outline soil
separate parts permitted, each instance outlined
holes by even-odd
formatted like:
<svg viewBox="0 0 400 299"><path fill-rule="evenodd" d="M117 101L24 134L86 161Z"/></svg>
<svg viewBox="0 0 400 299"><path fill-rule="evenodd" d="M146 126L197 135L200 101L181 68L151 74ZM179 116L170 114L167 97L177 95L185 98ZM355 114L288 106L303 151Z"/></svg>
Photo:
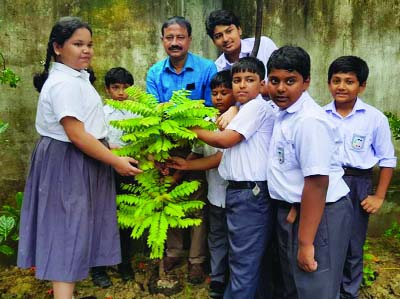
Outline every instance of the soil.
<svg viewBox="0 0 400 299"><path fill-rule="evenodd" d="M77 284L75 298L80 298L88 296L94 296L98 299L161 299L165 298L184 299L208 299L208 278L202 284L196 285L186 283L187 279L187 269L186 265L182 265L172 272L170 277L178 281L181 291L174 295L168 296L160 293L156 294L151 294L148 290L153 291L158 271L158 265L156 261L152 261L146 260L142 257L133 261L135 271L135 281L126 282L122 282L117 271L111 267L108 272L109 273L113 284L110 288L102 289L93 285L90 279L83 280ZM368 252L374 257L369 263L373 270L376 277L371 286L362 288L360 299L391 299L400 298L400 240L392 238L368 238L369 246ZM52 291L50 282L36 280L34 276L34 269L26 270L21 270L14 266L0 268L0 299L9 299L14 298L23 299L41 299L52 298Z"/></svg>

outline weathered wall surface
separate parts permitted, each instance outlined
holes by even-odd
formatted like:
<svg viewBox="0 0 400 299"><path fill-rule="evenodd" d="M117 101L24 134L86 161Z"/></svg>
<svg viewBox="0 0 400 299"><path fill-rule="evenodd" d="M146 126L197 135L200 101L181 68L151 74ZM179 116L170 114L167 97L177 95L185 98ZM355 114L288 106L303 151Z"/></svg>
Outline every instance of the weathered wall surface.
<svg viewBox="0 0 400 299"><path fill-rule="evenodd" d="M204 29L204 21L209 12L222 6L240 15L245 35L252 36L255 22L255 1L167 0L139 1L135 0L37 0L33 2L25 0L0 0L0 50L5 56L7 64L23 78L17 90L0 84L0 118L10 124L9 130L0 136L0 203L7 197L12 197L15 192L22 190L32 150L37 136L34 128L37 94L32 85L32 75L41 70L40 61L44 59L47 40L51 27L60 16L77 15L88 21L94 30L95 53L93 64L97 77L96 87L103 94L102 78L108 68L120 65L130 70L135 78L135 84L144 87L146 70L165 55L159 38L161 22L171 15L182 15L191 20L193 27L192 52L214 59L217 54ZM329 63L338 56L352 54L361 56L370 64L371 72L365 96L366 101L376 106L382 110L400 112L397 100L399 92L398 81L400 70L400 0L377 1L371 0L297 0L289 1L279 0L269 1L265 0L263 34L272 38L279 45L296 44L305 48L312 56L312 76L311 93L322 105L330 100L326 85L326 74Z"/></svg>
<svg viewBox="0 0 400 299"><path fill-rule="evenodd" d="M290 1L284 0L264 0L263 27L263 34L273 39L279 47L288 44L301 46L310 54L312 62L312 68L310 92L320 104L326 104L330 99L327 87L327 71L330 63L336 58L343 55L354 55L359 56L366 60L370 68L370 74L364 96L366 101L382 110L400 112L400 106L397 100L400 90L398 82L400 70L400 0L381 1L369 0L296 0ZM254 36L256 1L224 0L223 7L229 7L235 12L240 12L244 34L248 36Z"/></svg>
<svg viewBox="0 0 400 299"><path fill-rule="evenodd" d="M97 79L96 86L100 93L104 95L103 78L105 73L110 67L123 66L133 73L136 84L145 87L145 78L148 68L157 61L165 57L164 51L160 39L162 22L167 18L174 15L183 15L192 22L193 31L192 52L214 59L217 55L211 41L206 35L204 29L204 18L213 10L221 7L221 1L206 0L200 1L189 0L171 1L160 0L150 1L126 0L122 1L98 0L38 0L33 2L25 0L0 0L0 50L5 56L7 65L21 76L22 81L16 89L0 84L0 119L10 124L8 130L0 136L0 204L8 197L13 197L16 191L23 190L25 177L28 170L30 156L37 138L34 124L38 94L34 89L32 83L33 74L42 70L40 62L44 59L49 34L52 26L61 16L72 15L80 16L92 26L95 49L93 64Z"/></svg>

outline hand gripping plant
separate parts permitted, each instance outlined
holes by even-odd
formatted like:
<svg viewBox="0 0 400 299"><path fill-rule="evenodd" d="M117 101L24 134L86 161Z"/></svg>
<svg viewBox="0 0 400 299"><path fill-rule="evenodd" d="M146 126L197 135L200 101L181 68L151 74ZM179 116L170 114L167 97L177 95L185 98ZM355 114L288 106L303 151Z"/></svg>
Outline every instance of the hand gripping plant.
<svg viewBox="0 0 400 299"><path fill-rule="evenodd" d="M153 95L147 94L137 87L132 86L126 90L129 96L129 100L123 101L107 100L107 104L115 108L132 112L140 117L125 120L111 121L111 125L125 132L121 139L128 145L114 151L119 155L135 157L139 162L139 166L144 172L136 177L137 185L127 185L123 187L132 194L117 195L118 213L118 219L120 226L132 228L132 238L139 238L148 229L147 243L151 250L150 258L162 258L164 253L164 246L167 236L167 228L186 228L190 226L196 226L201 223L201 219L191 218L190 213L203 207L204 203L198 200L191 200L190 196L200 187L200 181L186 181L174 186L172 177L161 175L155 164L165 162L169 157L172 149L188 146L196 139L196 134L187 128L196 126L207 129L214 129L215 125L211 122L205 120L206 116L210 118L216 115L217 109L205 107L202 100L192 100L187 97L190 92L183 90L175 91L169 102L159 104Z"/></svg>

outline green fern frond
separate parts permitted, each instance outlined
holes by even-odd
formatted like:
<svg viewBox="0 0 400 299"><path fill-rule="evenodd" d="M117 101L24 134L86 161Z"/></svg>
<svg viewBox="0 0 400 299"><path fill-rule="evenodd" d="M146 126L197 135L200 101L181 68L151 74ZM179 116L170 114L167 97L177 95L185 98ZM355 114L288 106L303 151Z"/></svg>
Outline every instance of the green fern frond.
<svg viewBox="0 0 400 299"><path fill-rule="evenodd" d="M130 86L125 90L129 97L138 102L145 104L147 106L152 108L158 105L158 102L154 95L149 94L143 91L140 87L134 86Z"/></svg>
<svg viewBox="0 0 400 299"><path fill-rule="evenodd" d="M200 225L202 221L201 219L185 218L183 219L177 219L178 224L177 227L182 228L187 228L193 226L198 226Z"/></svg>
<svg viewBox="0 0 400 299"><path fill-rule="evenodd" d="M188 128L193 127L198 127L209 130L214 130L216 129L216 125L213 122L205 120L201 118L183 117L185 118L177 118L172 120L174 121L180 125L180 127Z"/></svg>
<svg viewBox="0 0 400 299"><path fill-rule="evenodd" d="M140 117L121 120L116 120L110 121L110 125L124 131L129 133L133 132L138 131L142 128L145 127L145 128L157 125L159 125L162 119L158 116L148 116L146 117Z"/></svg>
<svg viewBox="0 0 400 299"><path fill-rule="evenodd" d="M118 212L118 220L121 227L132 227L132 237L138 238L148 229L148 235L147 242L151 250L150 258L162 258L168 229L170 227L177 227L184 228L202 223L200 219L193 219L188 216L192 211L203 207L204 202L197 200L190 200L190 195L199 188L200 183L196 181L184 182L172 188L173 179L169 176L162 176L155 167L155 162L162 162L169 158L171 150L178 147L188 147L196 138L196 134L188 129L195 126L214 130L214 124L203 119L215 116L217 110L205 107L202 100L194 101L188 98L190 91L181 90L174 92L169 102L163 103L158 103L154 96L147 94L138 87L133 86L127 89L129 100L120 102L106 101L111 107L128 111L140 117L125 120L113 121L112 125L124 132L122 139L126 144L123 148L112 151L119 155L135 157L139 162L139 167L145 171L135 177L137 184L131 185L123 185L123 190L129 190L130 194L117 196Z"/></svg>
<svg viewBox="0 0 400 299"><path fill-rule="evenodd" d="M201 183L198 181L193 181L187 182L189 181L184 181L183 183L177 186L170 192L169 193L172 199L178 199L176 198L186 197L191 194L195 192L200 187Z"/></svg>
<svg viewBox="0 0 400 299"><path fill-rule="evenodd" d="M185 214L181 206L177 204L171 203L169 203L164 209L165 214L169 216L173 216L176 217L181 218L185 216Z"/></svg>
<svg viewBox="0 0 400 299"><path fill-rule="evenodd" d="M198 200L189 200L191 201L186 201L179 204L180 206L180 207L185 214L188 212L190 212L201 209L206 204L202 201Z"/></svg>
<svg viewBox="0 0 400 299"><path fill-rule="evenodd" d="M117 205L119 205L123 203L132 205L136 205L140 204L141 200L141 198L137 196L130 194L120 194L122 195L117 195L116 198Z"/></svg>

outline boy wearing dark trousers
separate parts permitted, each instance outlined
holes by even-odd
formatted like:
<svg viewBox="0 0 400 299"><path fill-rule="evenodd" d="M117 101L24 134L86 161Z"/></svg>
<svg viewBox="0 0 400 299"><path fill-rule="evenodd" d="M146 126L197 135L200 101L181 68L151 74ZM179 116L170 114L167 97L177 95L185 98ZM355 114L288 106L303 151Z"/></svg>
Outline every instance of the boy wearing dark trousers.
<svg viewBox="0 0 400 299"><path fill-rule="evenodd" d="M105 87L108 97L114 100L122 101L126 100L128 96L125 89L133 85L134 81L132 74L122 67L116 67L110 69L105 76ZM119 120L137 117L128 111L124 111L113 108L110 106L106 105L103 107L108 131L106 139L111 149L118 148L124 146L124 142L121 141L122 131L109 125L110 120ZM134 279L134 274L131 263L131 245L130 230L120 228L120 238L122 262L117 266L122 280L126 281ZM94 267L89 270L94 284L103 288L106 288L112 285L112 283L106 271L106 267ZM121 183L135 183L133 177L124 177L115 173L116 191L117 194L122 194L127 191L122 190Z"/></svg>
<svg viewBox="0 0 400 299"><path fill-rule="evenodd" d="M353 206L353 224L351 228L351 235L342 279L340 299L359 298L359 290L363 274L363 247L366 237L369 215L378 212L384 200L396 163L389 124L385 115L375 108L363 102L358 96L365 90L369 69L366 62L357 56L342 56L332 62L328 71L328 86L334 100L324 107L329 119L340 129L344 142L341 149L345 180L350 189L350 196ZM377 163L380 168L378 183L375 193L372 192L372 169Z"/></svg>
<svg viewBox="0 0 400 299"><path fill-rule="evenodd" d="M209 296L212 298L222 298L225 289L228 272L228 252L229 248L226 221L225 199L227 183L218 173L218 166L222 157L222 150L206 144L202 143L193 147L190 158L185 159L178 157L172 157L170 162L169 167L185 171L189 170L193 171L206 170L206 176L208 187L208 193L207 198L209 202L208 211L209 224L208 241L210 256L211 271L210 276L211 279ZM237 102L233 99L232 87L232 80L230 70L224 70L217 73L211 80L211 96L213 104L219 111L219 115L225 112Z"/></svg>
<svg viewBox="0 0 400 299"><path fill-rule="evenodd" d="M273 52L267 64L268 74L268 89L270 97L280 109L274 127L270 145L267 167L268 185L271 198L277 201L277 231L280 260L284 278L284 299L308 299L312 298L337 299L339 295L341 276L349 240L352 215L351 203L347 196L349 190L342 178L343 170L339 161L339 147L341 143L340 137L324 111L310 96L307 91L310 83L310 57L301 47L285 46Z"/></svg>
<svg viewBox="0 0 400 299"><path fill-rule="evenodd" d="M268 192L266 171L268 154L268 146L272 131L275 114L272 108L260 95L260 91L264 84L265 70L264 64L255 57L244 57L234 64L231 70L232 76L232 87L235 100L241 104L239 112L224 131L209 131L196 128L192 129L197 135L199 139L214 147L224 148L223 155L218 170L222 178L228 181L228 185L226 193L226 211L229 247L229 260L230 278L224 294L224 299L254 299L259 280L261 259L271 236L273 215Z"/></svg>

